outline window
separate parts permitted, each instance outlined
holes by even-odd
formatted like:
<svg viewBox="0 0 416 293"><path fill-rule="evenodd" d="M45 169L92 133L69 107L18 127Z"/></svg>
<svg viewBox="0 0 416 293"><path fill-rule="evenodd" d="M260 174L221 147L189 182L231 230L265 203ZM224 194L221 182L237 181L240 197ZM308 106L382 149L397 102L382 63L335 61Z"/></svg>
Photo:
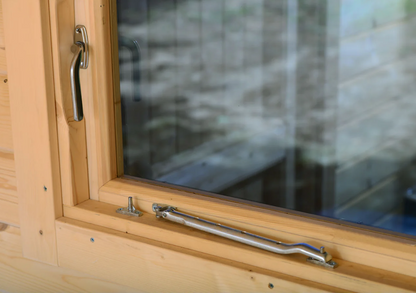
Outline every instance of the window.
<svg viewBox="0 0 416 293"><path fill-rule="evenodd" d="M211 262L242 263L245 273L252 267L262 268L264 274L282 274L329 286L352 291L414 291L416 251L411 225L396 224L404 219L412 199L411 167L412 163L411 131L412 55L412 25L413 1L232 1L119 1L74 1L64 0L49 2L50 22L50 27L36 47L52 49L56 105L50 106L47 119L36 113L35 118L47 120L56 112L64 219L55 222L55 217L32 217L32 224L53 219L52 225L69 226L78 220L86 224L76 246L97 254L104 252L90 245L101 245L117 231L131 237L126 245L139 254L131 239L138 234L147 244L164 243L164 248L207 257ZM157 219L152 208L153 203L172 205L187 213L266 237L290 243L305 242L318 247L323 244L340 264L339 269L329 270L306 263L304 257L275 255ZM79 72L85 120L74 122L68 72L73 54L70 50L76 23L87 27L90 49L89 69ZM224 172L231 177L218 176L224 183L210 182L219 189L163 179L165 175L197 164L199 168L212 168L215 175L227 160L238 165L235 172ZM71 257L70 233L63 237L58 228L56 238L59 255L66 250L65 259L59 260L70 267L75 265L93 268L97 260ZM143 217L133 218L117 214L116 209L126 206L130 195L138 209L144 212ZM38 228L33 247L50 247L48 230L40 236ZM343 211L347 213L347 220L354 222L361 216L365 225L339 220ZM188 22L201 27L201 33L191 29ZM242 36L257 38L262 42L248 42ZM88 235L91 231L102 236L99 241ZM198 52L191 60L186 50ZM49 25L35 23L44 31ZM123 5L131 5L137 9L123 9ZM9 2L8 11L18 7ZM201 147L208 144L205 154ZM49 133L56 133L51 125ZM102 261L99 265L112 265Z"/></svg>
<svg viewBox="0 0 416 293"><path fill-rule="evenodd" d="M414 119L416 108L412 101L415 93L414 72L416 45L410 37L416 23L413 1L309 1L263 0L258 1L234 0L144 1L117 1L119 61L124 170L125 175L153 180L299 211L386 229L416 236L415 166Z"/></svg>

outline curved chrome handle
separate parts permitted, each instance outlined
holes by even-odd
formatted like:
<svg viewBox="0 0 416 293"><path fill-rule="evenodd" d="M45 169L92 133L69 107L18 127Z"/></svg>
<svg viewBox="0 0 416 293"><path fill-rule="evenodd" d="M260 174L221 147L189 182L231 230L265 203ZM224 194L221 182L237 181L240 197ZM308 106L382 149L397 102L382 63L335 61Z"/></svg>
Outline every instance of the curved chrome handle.
<svg viewBox="0 0 416 293"><path fill-rule="evenodd" d="M156 213L156 217L161 218L187 226L242 243L265 250L279 254L293 254L297 253L305 255L309 257L307 261L329 268L334 268L338 265L332 259L332 255L325 251L324 247L316 248L306 243L302 243L288 244L243 231L196 217L180 212L174 207L155 203L152 210Z"/></svg>
<svg viewBox="0 0 416 293"><path fill-rule="evenodd" d="M72 60L70 68L70 73L71 89L73 106L74 118L75 121L81 121L83 118L83 112L82 101L81 90L80 86L79 73L81 62L81 58L83 50L83 46L81 43L77 43L76 50L75 54Z"/></svg>
<svg viewBox="0 0 416 293"><path fill-rule="evenodd" d="M83 25L78 25L75 29L75 35L74 39L75 54L72 60L70 68L70 78L72 99L74 116L74 121L82 121L83 117L82 97L80 84L79 73L80 68L85 69L88 67L88 41L86 29Z"/></svg>

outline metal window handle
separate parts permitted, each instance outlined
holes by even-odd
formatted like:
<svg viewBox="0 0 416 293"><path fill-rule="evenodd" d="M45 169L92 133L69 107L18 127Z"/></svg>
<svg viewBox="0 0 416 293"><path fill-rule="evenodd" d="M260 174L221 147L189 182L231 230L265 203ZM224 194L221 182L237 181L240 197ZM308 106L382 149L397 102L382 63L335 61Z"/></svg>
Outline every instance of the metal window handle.
<svg viewBox="0 0 416 293"><path fill-rule="evenodd" d="M243 231L219 224L186 214L177 211L175 207L158 204L153 204L153 210L156 214L156 217L161 218L184 225L213 234L252 246L279 254L293 254L298 253L308 256L307 262L308 261L325 267L334 268L338 265L332 259L331 255L325 251L324 246L319 249L305 243L287 244Z"/></svg>
<svg viewBox="0 0 416 293"><path fill-rule="evenodd" d="M76 121L82 121L83 117L82 97L80 83L79 74L79 70L88 68L88 41L87 32L85 26L81 25L77 25L75 29L74 36L74 47L75 49L74 56L71 63L70 70L70 78L72 98L73 105L74 119Z"/></svg>

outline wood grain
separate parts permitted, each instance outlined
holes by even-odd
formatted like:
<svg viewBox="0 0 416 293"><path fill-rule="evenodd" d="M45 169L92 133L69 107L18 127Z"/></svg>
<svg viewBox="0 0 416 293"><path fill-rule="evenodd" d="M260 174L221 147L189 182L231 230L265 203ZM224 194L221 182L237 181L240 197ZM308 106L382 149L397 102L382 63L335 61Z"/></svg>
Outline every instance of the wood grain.
<svg viewBox="0 0 416 293"><path fill-rule="evenodd" d="M89 199L89 194L88 171L85 126L85 119L79 122L73 120L73 109L69 74L71 61L73 57L71 50L73 43L74 30L75 26L74 19L74 2L70 0L51 0L50 4L52 51L54 60L54 66L56 105L59 146L60 165L63 203L67 205L75 205Z"/></svg>
<svg viewBox="0 0 416 293"><path fill-rule="evenodd" d="M4 35L3 17L3 12L1 2L0 3L0 48L5 48Z"/></svg>
<svg viewBox="0 0 416 293"><path fill-rule="evenodd" d="M323 270L319 267L306 263L306 257L301 255L279 255L268 252L190 228L165 221L156 219L154 214L145 213L142 217L137 218L120 215L116 213L117 206L91 201L87 201L76 207L65 208L65 215L74 219L117 230L121 232L140 236L180 247L247 264L305 279L312 281L320 274L321 279L320 283L331 286L336 286L346 290L366 292L370 290L387 291L394 287L394 291L399 291L403 289L410 289L406 284L415 280L415 278L405 276L346 261L341 261L342 265L333 270Z"/></svg>
<svg viewBox="0 0 416 293"><path fill-rule="evenodd" d="M14 226L19 227L20 225L19 212L19 208L17 203L12 202L0 199L0 222L8 224Z"/></svg>
<svg viewBox="0 0 416 293"><path fill-rule="evenodd" d="M4 47L0 47L0 74L4 75L7 74L7 69L6 56L6 52Z"/></svg>
<svg viewBox="0 0 416 293"><path fill-rule="evenodd" d="M98 199L98 189L110 180L117 177L116 150L116 140L114 116L113 82L112 77L112 61L109 13L109 0L103 0L97 1L75 0L75 22L84 24L88 30L88 36L91 47L89 69L80 72L81 86L84 98L83 102L86 128L88 164L90 199Z"/></svg>
<svg viewBox="0 0 416 293"><path fill-rule="evenodd" d="M11 124L10 107L9 97L8 82L8 77L4 74L0 74L0 151L4 151L11 152L13 151L12 132ZM0 55L2 50L0 49Z"/></svg>
<svg viewBox="0 0 416 293"><path fill-rule="evenodd" d="M401 274L416 277L415 265L416 261L416 241L399 237L385 233L373 232L358 225L354 226L346 224L340 221L326 221L305 216L301 214L287 214L287 210L281 209L269 210L224 199L207 196L146 183L124 179L116 179L105 185L100 191L100 197L101 201L119 206L126 205L128 196L133 196L136 207L145 212L152 213L152 203L159 203L167 204L178 207L185 212L203 217L209 220L232 226L242 230L249 231L289 243L306 242L317 247L324 246L336 258Z"/></svg>
<svg viewBox="0 0 416 293"><path fill-rule="evenodd" d="M12 202L13 203L18 203L15 170L14 161L14 157L13 153L4 152L0 151L0 199Z"/></svg>
<svg viewBox="0 0 416 293"><path fill-rule="evenodd" d="M3 292L90 292L132 292L137 290L116 283L108 279L91 276L90 274L82 273L73 270L52 266L27 259L22 256L22 251L20 231L19 228L9 227L5 230L0 232L0 291Z"/></svg>
<svg viewBox="0 0 416 293"><path fill-rule="evenodd" d="M57 261L55 227L55 219L61 216L62 211L59 164L54 91L54 78L53 74L48 1L2 0L5 38L8 49L7 57L11 115L13 128L13 144L15 159L19 207L20 223L22 238L23 255L29 258L56 265ZM22 40L31 45L22 46Z"/></svg>
<svg viewBox="0 0 416 293"><path fill-rule="evenodd" d="M57 222L58 247L60 266L69 268L73 268L99 276L103 278L116 281L140 290L144 292L270 292L269 284L274 284L273 292L322 292L329 291L338 293L339 289L269 271L264 269L210 256L175 246L165 244L142 237L135 236L61 217Z"/></svg>

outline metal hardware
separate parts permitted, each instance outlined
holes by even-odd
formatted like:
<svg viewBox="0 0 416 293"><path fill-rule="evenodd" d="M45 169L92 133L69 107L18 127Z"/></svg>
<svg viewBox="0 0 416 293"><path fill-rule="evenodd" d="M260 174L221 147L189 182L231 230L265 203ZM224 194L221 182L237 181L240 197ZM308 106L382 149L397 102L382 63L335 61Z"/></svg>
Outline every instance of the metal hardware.
<svg viewBox="0 0 416 293"><path fill-rule="evenodd" d="M80 43L84 46L81 58L80 68L82 69L86 69L88 68L89 56L89 46L87 32L85 26L81 25L77 25L75 29L74 42L74 44Z"/></svg>
<svg viewBox="0 0 416 293"><path fill-rule="evenodd" d="M126 208L120 208L116 210L116 212L122 214L132 216L140 217L143 213L136 209L133 204L133 200L132 197L129 197L128 200L128 207Z"/></svg>
<svg viewBox="0 0 416 293"><path fill-rule="evenodd" d="M330 268L334 268L338 265L332 260L332 256L326 252L324 246L319 249L305 243L287 244L240 230L202 219L183 213L177 211L177 208L170 206L155 203L152 207L155 213L157 218L161 218L187 226L226 238L242 243L269 251L279 254L293 254L297 253L305 255L309 257L306 261Z"/></svg>
<svg viewBox="0 0 416 293"><path fill-rule="evenodd" d="M75 54L72 60L70 68L70 77L72 98L74 115L74 121L81 121L83 118L82 97L81 92L79 76L79 70L88 68L89 49L87 33L85 26L81 25L77 25L75 29L74 42Z"/></svg>

